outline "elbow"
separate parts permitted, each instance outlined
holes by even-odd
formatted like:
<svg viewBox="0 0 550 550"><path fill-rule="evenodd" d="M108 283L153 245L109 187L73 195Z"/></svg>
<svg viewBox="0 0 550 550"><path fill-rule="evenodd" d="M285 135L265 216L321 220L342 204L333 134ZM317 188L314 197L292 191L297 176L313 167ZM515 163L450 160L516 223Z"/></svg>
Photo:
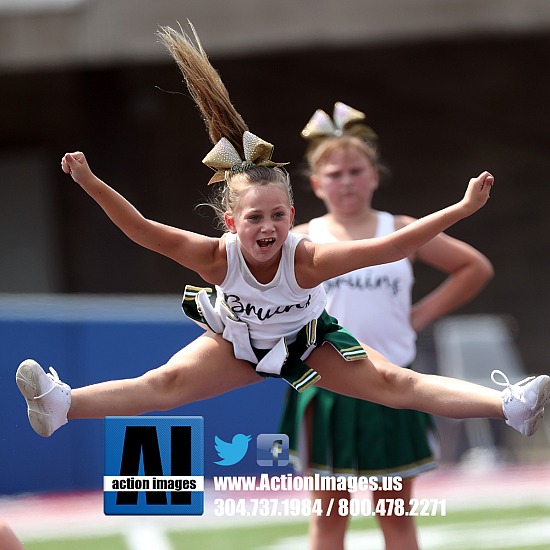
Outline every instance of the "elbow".
<svg viewBox="0 0 550 550"><path fill-rule="evenodd" d="M140 245L143 239L144 231L138 227L133 227L125 229L124 228L123 232L130 240Z"/></svg>
<svg viewBox="0 0 550 550"><path fill-rule="evenodd" d="M480 268L481 276L487 283L491 281L495 276L495 272L494 267L491 261L486 257L482 256L480 264Z"/></svg>
<svg viewBox="0 0 550 550"><path fill-rule="evenodd" d="M475 262L474 267L475 278L481 288L485 286L494 278L495 274L494 268L492 263L487 257L480 253L479 253L477 257Z"/></svg>

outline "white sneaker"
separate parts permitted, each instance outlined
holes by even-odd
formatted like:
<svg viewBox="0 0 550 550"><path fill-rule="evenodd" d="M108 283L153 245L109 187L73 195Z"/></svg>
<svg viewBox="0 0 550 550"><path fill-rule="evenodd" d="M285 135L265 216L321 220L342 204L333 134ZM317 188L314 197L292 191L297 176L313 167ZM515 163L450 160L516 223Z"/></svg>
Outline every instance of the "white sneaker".
<svg viewBox="0 0 550 550"><path fill-rule="evenodd" d="M501 370L494 370L491 375L492 380L497 384L506 387L502 392L503 410L507 424L526 436L531 436L538 428L543 418L545 405L550 397L550 377L545 375L535 377L531 376L515 384L510 384L506 375ZM499 382L494 377L498 374L503 378L505 382Z"/></svg>
<svg viewBox="0 0 550 550"><path fill-rule="evenodd" d="M57 429L68 422L67 417L71 402L71 388L66 384L61 382L55 370L51 366L48 375L35 360L27 359L19 365L16 375L16 382L19 389L27 401L29 421L35 432L44 437L48 437Z"/></svg>

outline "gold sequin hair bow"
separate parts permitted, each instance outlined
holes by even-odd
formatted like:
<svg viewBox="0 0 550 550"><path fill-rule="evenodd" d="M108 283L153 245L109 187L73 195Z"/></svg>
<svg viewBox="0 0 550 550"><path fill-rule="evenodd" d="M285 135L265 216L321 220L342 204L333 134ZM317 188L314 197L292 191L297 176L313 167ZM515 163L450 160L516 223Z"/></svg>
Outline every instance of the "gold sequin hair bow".
<svg viewBox="0 0 550 550"><path fill-rule="evenodd" d="M329 115L324 111L320 109L316 111L302 131L301 136L305 139L312 141L327 137L336 136L349 135L358 137L374 145L378 139L377 135L371 127L363 123L366 117L364 113L346 105L341 102L336 102L334 108L332 120Z"/></svg>
<svg viewBox="0 0 550 550"><path fill-rule="evenodd" d="M206 165L216 171L216 172L209 181L208 185L225 180L228 171L234 174L248 170L255 166L265 166L270 167L283 166L289 163L277 163L271 160L271 156L273 152L274 146L246 130L243 135L243 141L244 161L230 141L224 137L219 140L214 147L202 161Z"/></svg>

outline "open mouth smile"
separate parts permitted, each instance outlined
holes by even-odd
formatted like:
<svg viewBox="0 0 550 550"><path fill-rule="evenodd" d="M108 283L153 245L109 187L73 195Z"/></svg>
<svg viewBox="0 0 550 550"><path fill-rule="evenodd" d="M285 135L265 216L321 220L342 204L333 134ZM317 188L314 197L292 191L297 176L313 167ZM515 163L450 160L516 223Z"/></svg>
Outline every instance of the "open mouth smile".
<svg viewBox="0 0 550 550"><path fill-rule="evenodd" d="M267 238L263 239L260 239L256 241L259 247L263 249L267 249L275 243L275 238Z"/></svg>

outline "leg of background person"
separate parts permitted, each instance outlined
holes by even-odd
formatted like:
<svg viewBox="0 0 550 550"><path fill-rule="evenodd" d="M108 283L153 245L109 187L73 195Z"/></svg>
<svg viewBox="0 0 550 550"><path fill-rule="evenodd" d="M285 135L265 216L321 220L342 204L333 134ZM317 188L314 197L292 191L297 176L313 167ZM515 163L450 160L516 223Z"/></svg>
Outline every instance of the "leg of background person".
<svg viewBox="0 0 550 550"><path fill-rule="evenodd" d="M24 550L23 544L21 543L12 529L4 520L0 519L0 550Z"/></svg>
<svg viewBox="0 0 550 550"><path fill-rule="evenodd" d="M392 515L377 515L376 517L383 533L385 541L385 546L386 550L418 550L418 546L416 534L416 530L413 517ZM414 478L407 478L402 480L402 491L378 491L373 494L373 506L375 510L380 499L390 499L394 504L397 499L403 499L405 503L405 510L408 510L408 505L412 492ZM385 509L389 509L386 504Z"/></svg>
<svg viewBox="0 0 550 550"><path fill-rule="evenodd" d="M350 494L346 491L313 491L311 499L319 499L322 503L322 509L327 511L331 499L333 499L332 511L330 516L312 514L310 523L309 536L309 550L344 550L344 542L348 521L349 515L340 515L338 512L338 504L341 499L350 499Z"/></svg>

